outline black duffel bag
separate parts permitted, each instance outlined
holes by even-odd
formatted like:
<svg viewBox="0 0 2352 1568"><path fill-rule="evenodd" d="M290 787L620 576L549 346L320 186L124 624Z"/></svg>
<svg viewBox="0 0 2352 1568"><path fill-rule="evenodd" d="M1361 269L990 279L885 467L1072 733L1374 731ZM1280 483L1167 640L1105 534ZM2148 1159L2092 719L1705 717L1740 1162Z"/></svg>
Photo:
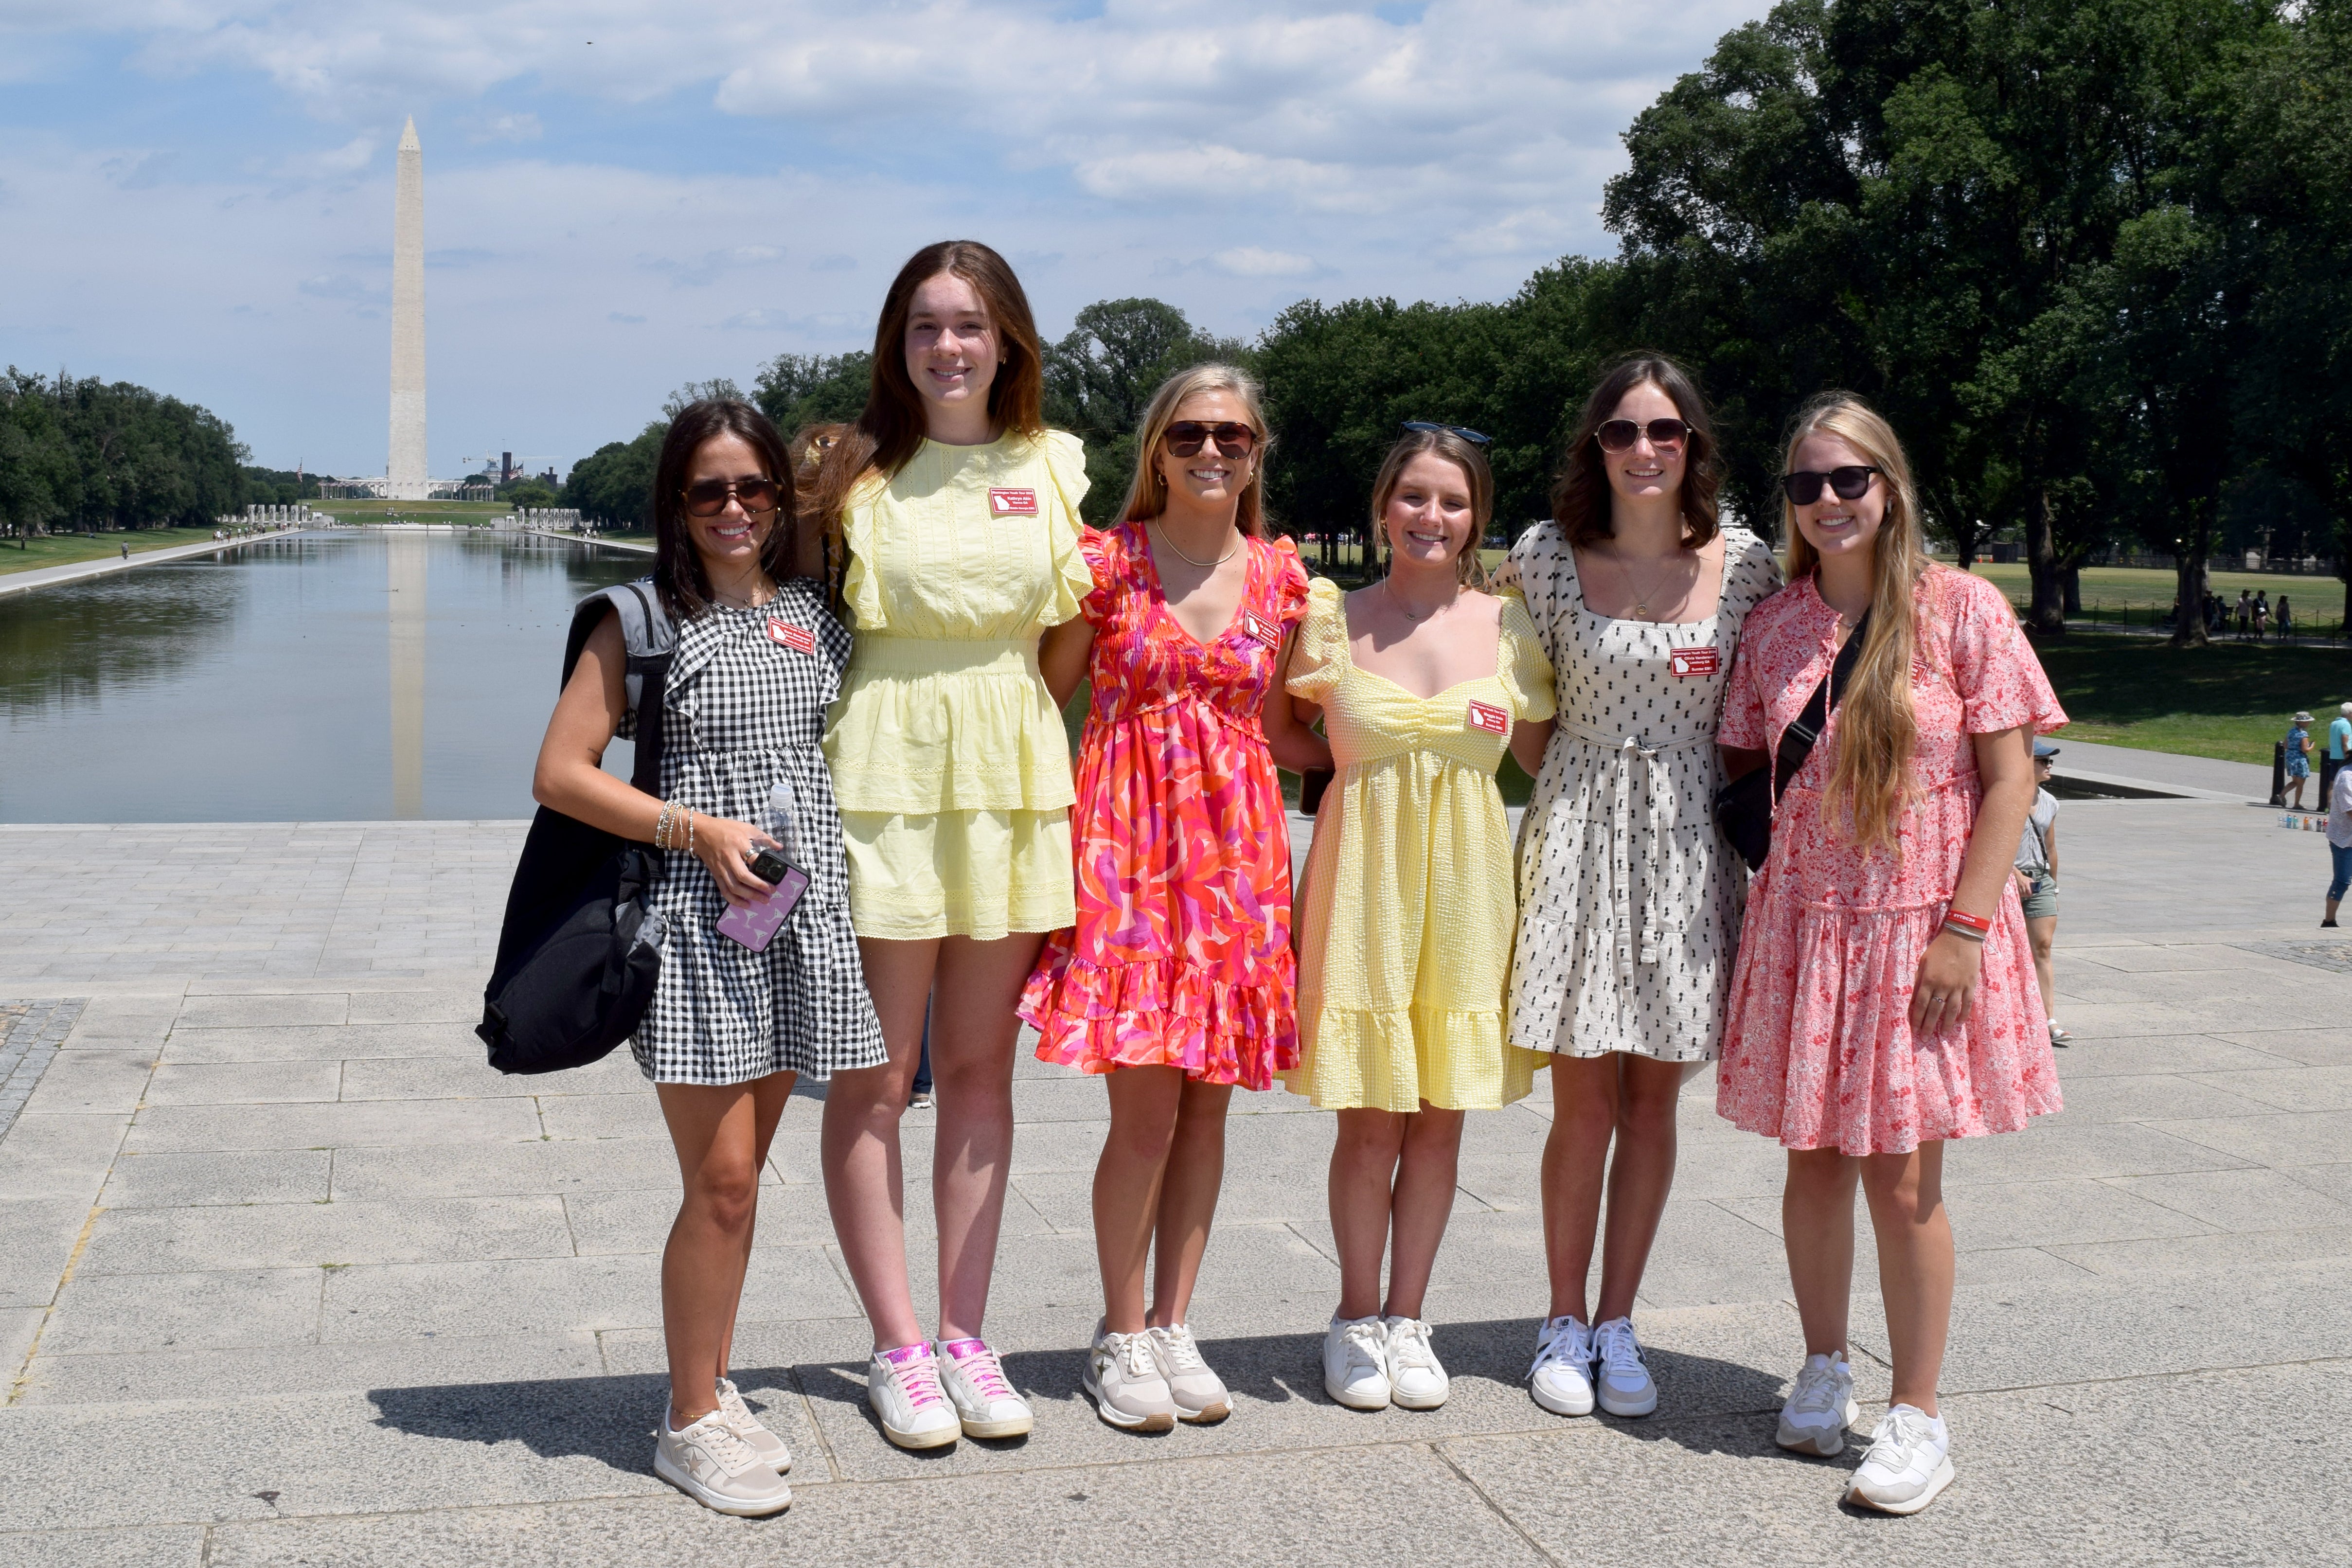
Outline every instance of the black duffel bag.
<svg viewBox="0 0 2352 1568"><path fill-rule="evenodd" d="M475 1031L488 1047L489 1066L508 1074L545 1073L581 1067L601 1059L634 1033L655 994L666 924L646 902L660 864L651 849L542 805L535 816L510 887L495 967L486 990L484 1020ZM662 697L676 637L649 577L593 595L575 610L562 669L567 683L589 635L609 612L619 611L627 655L626 687L637 745L632 784L649 794L659 794Z"/></svg>

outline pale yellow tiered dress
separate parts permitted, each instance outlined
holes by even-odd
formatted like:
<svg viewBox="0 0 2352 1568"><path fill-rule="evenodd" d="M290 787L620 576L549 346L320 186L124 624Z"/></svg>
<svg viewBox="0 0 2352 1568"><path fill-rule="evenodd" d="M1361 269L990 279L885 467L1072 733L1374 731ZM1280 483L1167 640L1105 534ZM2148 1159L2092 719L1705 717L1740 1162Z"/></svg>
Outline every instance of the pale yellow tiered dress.
<svg viewBox="0 0 2352 1568"><path fill-rule="evenodd" d="M1512 725L1553 716L1553 677L1522 600L1505 595L1495 672L1424 699L1351 663L1342 594L1330 580L1315 581L1286 683L1291 693L1320 704L1338 773L1320 807L1307 866L1299 992L1302 1062L1283 1079L1324 1109L1495 1109L1528 1095L1533 1084L1528 1057L1505 1051L1505 999L1515 928L1513 845L1496 775L1509 737L1473 723L1471 704L1501 710Z"/></svg>
<svg viewBox="0 0 2352 1568"><path fill-rule="evenodd" d="M903 470L887 480L871 479L853 496L844 521L850 559L844 591L854 622L855 647L824 742L843 824L853 926L859 936L908 941L962 934L981 941L1060 929L1076 921L1068 815L1075 799L1066 733L1037 668L1041 632L1075 616L1093 580L1080 548L1079 504L1087 488L1081 442L1063 432L963 447L927 441Z"/></svg>

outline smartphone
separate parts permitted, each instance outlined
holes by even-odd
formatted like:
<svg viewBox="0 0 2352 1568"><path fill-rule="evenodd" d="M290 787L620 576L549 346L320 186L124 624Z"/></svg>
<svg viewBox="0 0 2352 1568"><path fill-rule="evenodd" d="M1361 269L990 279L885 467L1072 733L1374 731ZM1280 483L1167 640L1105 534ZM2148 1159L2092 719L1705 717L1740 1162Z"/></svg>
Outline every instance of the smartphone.
<svg viewBox="0 0 2352 1568"><path fill-rule="evenodd" d="M748 906L729 906L717 923L716 930L754 952L762 952L784 924L810 884L808 876L771 849L755 858L751 869L761 880L774 883L773 890L765 900Z"/></svg>

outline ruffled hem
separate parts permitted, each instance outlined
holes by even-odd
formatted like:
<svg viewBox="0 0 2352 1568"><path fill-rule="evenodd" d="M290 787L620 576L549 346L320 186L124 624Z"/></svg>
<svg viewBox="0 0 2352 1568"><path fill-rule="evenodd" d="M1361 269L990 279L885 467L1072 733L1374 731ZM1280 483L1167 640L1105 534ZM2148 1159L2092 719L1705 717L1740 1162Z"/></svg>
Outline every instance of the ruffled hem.
<svg viewBox="0 0 2352 1568"><path fill-rule="evenodd" d="M1281 1075L1286 1087L1321 1109L1376 1109L1392 1111L1417 1111L1424 1100L1433 1108L1467 1110L1500 1109L1532 1091L1530 1056L1504 1048L1504 1013L1417 1006L1391 1011L1320 1007L1310 1002L1301 1005L1301 1037L1307 1041L1299 1066Z"/></svg>
<svg viewBox="0 0 2352 1568"><path fill-rule="evenodd" d="M1234 980L1174 956L1115 966L1096 966L1073 960L1065 931L1052 938L1018 1005L1019 1016L1040 1031L1037 1058L1098 1075L1124 1067L1163 1065L1180 1067L1192 1079L1262 1090L1299 1061L1293 962L1286 948L1258 961L1233 966L1247 972Z"/></svg>
<svg viewBox="0 0 2352 1568"><path fill-rule="evenodd" d="M2063 1109L2058 1079L2018 902L2006 897L1987 943L1970 1015L1966 1023L1924 1040L1914 1036L1907 1015L1920 957L1940 927L1941 904L1896 910L1822 909L1776 896L1768 885L1748 906L1747 936L1732 990L1717 1076L1717 1114L1733 1124L1795 1149L1836 1148L1846 1154L1906 1153L1921 1143L2021 1131L2032 1118Z"/></svg>
<svg viewBox="0 0 2352 1568"><path fill-rule="evenodd" d="M962 811L1052 811L1076 804L1066 733L1039 679L986 672L918 676L853 670L833 713L823 745L841 810L917 815Z"/></svg>

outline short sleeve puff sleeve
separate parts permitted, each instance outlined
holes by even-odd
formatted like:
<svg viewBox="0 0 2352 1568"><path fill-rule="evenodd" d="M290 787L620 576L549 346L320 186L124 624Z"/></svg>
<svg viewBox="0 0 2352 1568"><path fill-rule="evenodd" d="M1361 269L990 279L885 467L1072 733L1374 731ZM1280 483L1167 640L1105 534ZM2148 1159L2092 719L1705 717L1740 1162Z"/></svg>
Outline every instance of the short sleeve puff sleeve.
<svg viewBox="0 0 2352 1568"><path fill-rule="evenodd" d="M1748 637L1744 635L1725 689L1723 709L1717 737L1718 746L1738 750L1760 751L1769 749L1766 707L1757 684L1758 658L1751 652Z"/></svg>
<svg viewBox="0 0 2352 1568"><path fill-rule="evenodd" d="M1515 589L1502 594L1498 672L1509 696L1515 719L1524 721L1539 721L1555 717L1555 670L1546 655L1524 599Z"/></svg>
<svg viewBox="0 0 2352 1568"><path fill-rule="evenodd" d="M1315 578L1308 586L1306 610L1286 673L1285 688L1295 696L1320 704L1344 674L1348 658L1346 613L1339 588L1330 578Z"/></svg>
<svg viewBox="0 0 2352 1568"><path fill-rule="evenodd" d="M1055 497L1048 521L1055 573L1054 589L1037 624L1049 626L1061 624L1081 614L1082 602L1097 584L1082 546L1083 522L1079 506L1089 488L1082 441L1067 432L1049 430L1043 437L1044 458Z"/></svg>
<svg viewBox="0 0 2352 1568"><path fill-rule="evenodd" d="M1117 533L1086 529L1080 540L1080 552L1090 574L1091 584L1080 602L1079 614L1098 635L1108 629L1114 620L1122 596L1119 590L1129 571L1127 554Z"/></svg>
<svg viewBox="0 0 2352 1568"><path fill-rule="evenodd" d="M1994 733L2022 726L2036 733L2047 733L2069 722L2038 659L2000 589L1987 580L1944 568L1935 568L1949 624L1950 674L1963 709L1963 729L1972 734Z"/></svg>
<svg viewBox="0 0 2352 1568"><path fill-rule="evenodd" d="M880 579L873 564L877 534L877 510L887 490L887 481L878 474L869 473L854 487L844 510L844 541L848 558L843 588L844 600L857 631L870 633L885 629L887 624Z"/></svg>
<svg viewBox="0 0 2352 1568"><path fill-rule="evenodd" d="M1284 537L1274 541L1271 547L1275 557L1275 579L1271 593L1276 623L1286 631L1301 623L1307 613L1309 595L1309 579L1293 540Z"/></svg>

